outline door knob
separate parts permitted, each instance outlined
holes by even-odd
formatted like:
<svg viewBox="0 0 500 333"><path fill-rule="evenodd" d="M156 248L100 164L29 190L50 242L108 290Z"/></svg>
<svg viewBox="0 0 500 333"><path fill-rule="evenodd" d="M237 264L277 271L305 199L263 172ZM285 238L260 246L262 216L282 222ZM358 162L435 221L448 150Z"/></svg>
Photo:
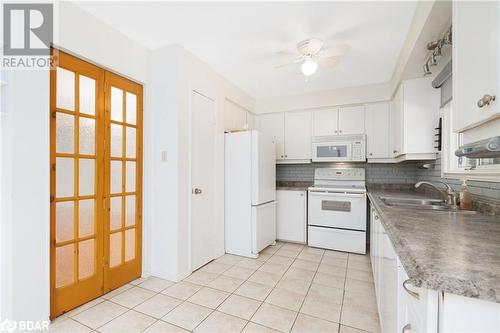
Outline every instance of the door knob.
<svg viewBox="0 0 500 333"><path fill-rule="evenodd" d="M495 102L496 96L492 96L487 94L485 94L482 98L478 100L477 105L480 108L484 108L482 107L487 106L490 105L494 100Z"/></svg>
<svg viewBox="0 0 500 333"><path fill-rule="evenodd" d="M202 193L202 189L196 188L193 190L193 192L196 196L197 195Z"/></svg>

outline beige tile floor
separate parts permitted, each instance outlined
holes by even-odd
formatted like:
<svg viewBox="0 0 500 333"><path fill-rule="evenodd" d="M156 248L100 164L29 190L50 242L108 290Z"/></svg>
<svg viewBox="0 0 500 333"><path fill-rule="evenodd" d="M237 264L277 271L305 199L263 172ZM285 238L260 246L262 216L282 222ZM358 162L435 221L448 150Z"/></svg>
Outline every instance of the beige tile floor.
<svg viewBox="0 0 500 333"><path fill-rule="evenodd" d="M49 328L53 332L100 332L104 333L165 332L242 332L247 333L270 332L344 333L379 332L378 316L369 256L317 249L301 245L280 242L265 249L257 260L227 254L206 265L179 283L168 281L153 277L138 279L74 310L56 319Z"/></svg>

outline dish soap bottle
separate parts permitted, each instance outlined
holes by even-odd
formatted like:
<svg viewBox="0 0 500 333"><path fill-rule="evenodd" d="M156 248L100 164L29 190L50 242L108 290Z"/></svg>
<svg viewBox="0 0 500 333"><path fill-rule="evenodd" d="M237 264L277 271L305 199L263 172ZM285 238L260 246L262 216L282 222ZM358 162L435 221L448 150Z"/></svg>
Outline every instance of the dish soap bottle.
<svg viewBox="0 0 500 333"><path fill-rule="evenodd" d="M472 208L472 203L471 194L466 182L465 178L461 186L460 195L460 209L469 210Z"/></svg>

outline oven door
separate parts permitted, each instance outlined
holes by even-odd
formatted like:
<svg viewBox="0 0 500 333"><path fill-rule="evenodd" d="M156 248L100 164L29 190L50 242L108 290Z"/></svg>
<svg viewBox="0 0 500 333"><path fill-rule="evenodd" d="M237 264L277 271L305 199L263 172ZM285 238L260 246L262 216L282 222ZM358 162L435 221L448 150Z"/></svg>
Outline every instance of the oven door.
<svg viewBox="0 0 500 333"><path fill-rule="evenodd" d="M308 198L308 225L324 227L340 228L344 229L366 231L366 193L349 193L321 192L309 191Z"/></svg>
<svg viewBox="0 0 500 333"><path fill-rule="evenodd" d="M349 161L352 159L352 142L312 142L312 161L321 162Z"/></svg>

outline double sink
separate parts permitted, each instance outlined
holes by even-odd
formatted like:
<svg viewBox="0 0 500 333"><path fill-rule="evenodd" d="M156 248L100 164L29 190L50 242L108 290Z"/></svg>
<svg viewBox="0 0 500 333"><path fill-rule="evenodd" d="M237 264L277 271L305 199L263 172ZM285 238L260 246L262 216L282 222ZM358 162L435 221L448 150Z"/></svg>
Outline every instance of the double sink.
<svg viewBox="0 0 500 333"><path fill-rule="evenodd" d="M468 210L464 210L456 209L448 205L442 200L437 199L419 198L390 197L379 197L385 205L390 206L413 209L419 209L435 211L442 212L447 212L461 214L477 214L477 211Z"/></svg>

